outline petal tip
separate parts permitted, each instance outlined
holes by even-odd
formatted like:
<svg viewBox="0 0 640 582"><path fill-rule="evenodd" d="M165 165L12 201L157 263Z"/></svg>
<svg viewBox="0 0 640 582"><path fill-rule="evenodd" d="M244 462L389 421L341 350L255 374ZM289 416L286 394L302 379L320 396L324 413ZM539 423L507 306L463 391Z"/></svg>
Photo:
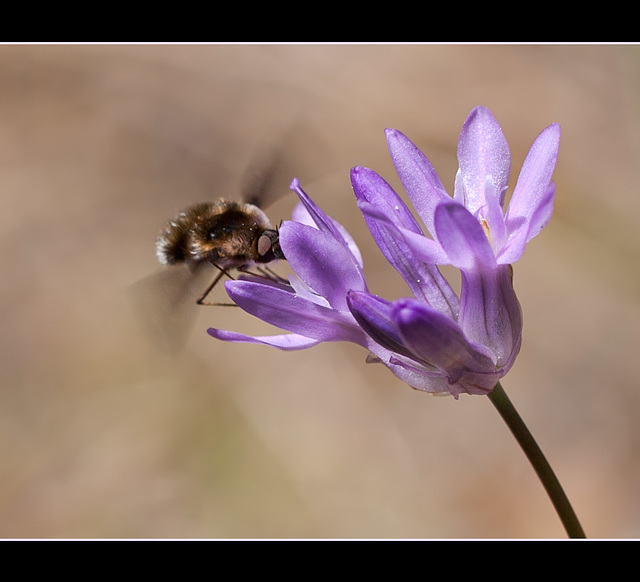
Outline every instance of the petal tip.
<svg viewBox="0 0 640 582"><path fill-rule="evenodd" d="M559 141L561 136L561 127L559 123L553 123L546 129L551 133L553 133L555 138Z"/></svg>
<svg viewBox="0 0 640 582"><path fill-rule="evenodd" d="M494 118L494 116L489 108L485 106L475 106L471 111L468 117L470 118L479 115L481 115L489 117Z"/></svg>
<svg viewBox="0 0 640 582"><path fill-rule="evenodd" d="M398 130L393 128L385 128L385 136L389 144L395 141L403 142L408 140L405 134Z"/></svg>

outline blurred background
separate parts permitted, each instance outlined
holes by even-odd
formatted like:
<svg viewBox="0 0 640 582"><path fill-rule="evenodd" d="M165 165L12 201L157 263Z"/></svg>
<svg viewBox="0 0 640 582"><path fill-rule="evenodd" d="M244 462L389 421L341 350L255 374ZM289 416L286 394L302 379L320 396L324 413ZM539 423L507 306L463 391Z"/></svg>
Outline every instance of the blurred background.
<svg viewBox="0 0 640 582"><path fill-rule="evenodd" d="M384 127L402 129L426 154L451 192L457 166L456 147L461 125L474 105L487 105L501 124L512 151L512 184L532 141L549 123L560 122L563 132L556 173L557 203L552 221L515 266L515 284L524 312L524 342L518 361L502 383L555 470L590 538L632 538L640 535L640 164L640 46L296 45L4 45L0 47L0 229L2 276L0 283L0 537L15 538L565 538L564 530L535 474L488 398L435 398L408 388L382 367L366 364L363 349L351 344L324 344L307 351L287 353L264 347L221 343L205 334L208 327L271 334L240 309L201 307L184 349L167 353L147 330L131 293L160 270L153 251L156 236L172 213L193 202L238 196L248 167L259 153L276 147L282 162L278 187L284 195L268 209L273 222L288 218L296 199L287 186L295 175L319 205L348 228L362 249L371 290L392 300L407 293L370 239L353 200L348 171L353 165L369 165L400 189L385 147Z"/></svg>

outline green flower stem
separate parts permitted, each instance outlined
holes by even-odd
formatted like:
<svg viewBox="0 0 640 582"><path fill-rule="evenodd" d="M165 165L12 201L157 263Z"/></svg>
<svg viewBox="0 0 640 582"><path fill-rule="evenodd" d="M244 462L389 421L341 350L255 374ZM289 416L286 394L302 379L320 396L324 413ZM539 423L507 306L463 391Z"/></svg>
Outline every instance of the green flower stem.
<svg viewBox="0 0 640 582"><path fill-rule="evenodd" d="M564 491L552 469L538 445L511 402L499 382L490 394L489 398L504 420L531 463L547 492L570 538L587 538Z"/></svg>

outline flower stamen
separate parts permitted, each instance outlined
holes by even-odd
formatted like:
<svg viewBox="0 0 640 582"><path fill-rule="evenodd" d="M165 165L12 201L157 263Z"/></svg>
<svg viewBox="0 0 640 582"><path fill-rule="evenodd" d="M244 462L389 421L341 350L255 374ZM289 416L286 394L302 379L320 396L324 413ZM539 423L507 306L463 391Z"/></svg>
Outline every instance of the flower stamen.
<svg viewBox="0 0 640 582"><path fill-rule="evenodd" d="M492 243L490 230L489 226L487 222L484 218L480 218L480 223L487 238L490 244Z"/></svg>

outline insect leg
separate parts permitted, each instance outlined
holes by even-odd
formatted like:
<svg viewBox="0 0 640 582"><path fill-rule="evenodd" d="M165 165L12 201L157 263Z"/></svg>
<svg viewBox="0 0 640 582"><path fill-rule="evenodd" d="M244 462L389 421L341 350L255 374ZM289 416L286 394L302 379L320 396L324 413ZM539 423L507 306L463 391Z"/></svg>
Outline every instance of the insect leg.
<svg viewBox="0 0 640 582"><path fill-rule="evenodd" d="M233 278L228 272L218 265L214 265L220 271L214 279L197 301L197 305L216 306L228 306L237 307L237 305L233 303L206 302L205 299L211 292L223 276L227 276L228 278L233 279Z"/></svg>
<svg viewBox="0 0 640 582"><path fill-rule="evenodd" d="M238 267L237 270L244 273L271 281L277 283L288 285L289 281L276 273L273 270L266 266L258 265L254 265L253 267L245 266ZM255 271L250 270L252 267Z"/></svg>

